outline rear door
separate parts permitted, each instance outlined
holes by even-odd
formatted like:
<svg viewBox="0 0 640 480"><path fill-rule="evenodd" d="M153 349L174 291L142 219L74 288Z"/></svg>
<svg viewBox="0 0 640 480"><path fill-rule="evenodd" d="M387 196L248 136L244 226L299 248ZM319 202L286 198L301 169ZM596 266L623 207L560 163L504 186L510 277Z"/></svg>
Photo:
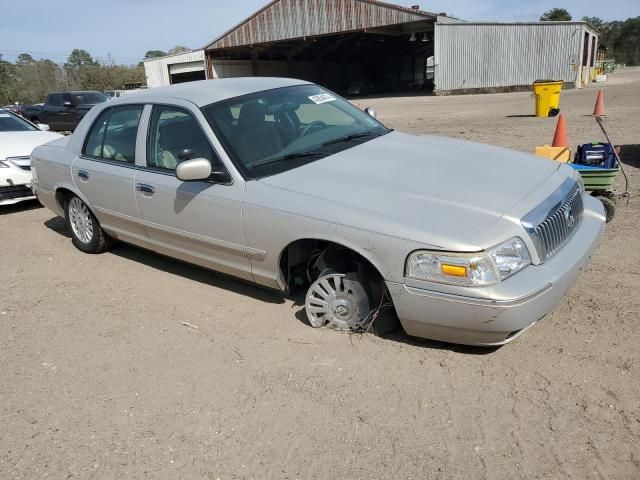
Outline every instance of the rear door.
<svg viewBox="0 0 640 480"><path fill-rule="evenodd" d="M75 183L87 200L104 229L116 238L143 246L147 246L145 230L141 225L135 198L136 154L140 120L144 105L126 105L106 109L100 114L88 132L80 155L76 158L72 167L72 174Z"/></svg>
<svg viewBox="0 0 640 480"><path fill-rule="evenodd" d="M229 181L218 183L212 179L205 181L183 182L176 178L175 169L179 162L194 158L206 158L212 163L213 171L225 169L206 135L212 135L200 112L176 105L155 105L150 116L146 149L146 165L136 176L136 195L140 213L152 247L157 252L252 281L250 262L246 253L242 215L242 202L244 191L244 183Z"/></svg>

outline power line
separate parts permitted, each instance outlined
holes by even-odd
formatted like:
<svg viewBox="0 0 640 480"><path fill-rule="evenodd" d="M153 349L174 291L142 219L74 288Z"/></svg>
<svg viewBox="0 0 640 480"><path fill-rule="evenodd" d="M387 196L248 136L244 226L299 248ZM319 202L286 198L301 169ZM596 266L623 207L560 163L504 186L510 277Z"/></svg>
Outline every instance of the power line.
<svg viewBox="0 0 640 480"><path fill-rule="evenodd" d="M36 55L37 56L44 55L49 57L62 58L67 59L71 53L63 53L43 52L23 50L6 50L0 49L0 54L13 57L17 57L22 54ZM97 58L109 58L107 57L116 58L123 60L135 61L137 62L142 60L142 57L122 57L109 54L105 55L91 55Z"/></svg>

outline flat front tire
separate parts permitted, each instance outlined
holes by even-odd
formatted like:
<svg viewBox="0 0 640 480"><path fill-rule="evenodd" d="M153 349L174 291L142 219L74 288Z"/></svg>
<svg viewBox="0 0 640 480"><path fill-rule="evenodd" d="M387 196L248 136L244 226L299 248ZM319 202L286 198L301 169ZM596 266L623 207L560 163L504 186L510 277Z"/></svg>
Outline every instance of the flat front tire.
<svg viewBox="0 0 640 480"><path fill-rule="evenodd" d="M104 252L111 246L112 240L101 227L98 221L86 204L78 196L73 196L65 203L65 212L67 227L71 234L74 246L83 252L95 254Z"/></svg>

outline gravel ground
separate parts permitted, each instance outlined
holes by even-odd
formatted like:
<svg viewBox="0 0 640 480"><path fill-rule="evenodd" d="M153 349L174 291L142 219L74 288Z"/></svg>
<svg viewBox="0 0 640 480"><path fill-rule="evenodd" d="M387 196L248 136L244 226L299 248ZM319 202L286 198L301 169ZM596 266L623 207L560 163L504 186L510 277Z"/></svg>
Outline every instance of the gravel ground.
<svg viewBox="0 0 640 480"><path fill-rule="evenodd" d="M73 248L60 220L34 203L0 210L0 243L4 249L0 291L0 479L72 478L299 479L383 478L387 479L640 478L639 318L640 306L639 204L640 164L640 70L618 71L604 87L608 127L615 143L620 144L633 186L628 206L623 200L599 250L573 290L553 313L515 342L497 350L474 349L412 339L400 333L386 339L311 329L304 323L301 306L264 290L125 245L101 256L85 255ZM529 151L552 138L556 120L527 117L534 108L529 93L436 98L423 96L357 100L375 107L386 124L402 130L440 134ZM561 106L568 123L571 144L603 138L591 116L597 89L564 91Z"/></svg>

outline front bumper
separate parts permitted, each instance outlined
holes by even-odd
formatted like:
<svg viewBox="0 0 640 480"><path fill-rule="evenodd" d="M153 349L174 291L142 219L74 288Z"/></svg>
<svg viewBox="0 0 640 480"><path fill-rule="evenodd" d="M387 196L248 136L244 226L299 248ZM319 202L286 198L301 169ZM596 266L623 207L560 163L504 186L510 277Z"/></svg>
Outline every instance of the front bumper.
<svg viewBox="0 0 640 480"><path fill-rule="evenodd" d="M584 214L581 226L566 245L548 263L528 267L504 282L489 288L466 288L464 294L445 293L410 284L408 280L404 283L387 282L387 286L392 297L396 311L403 327L408 335L460 344L484 346L499 346L514 340L550 312L558 304L575 282L597 247L604 231L605 215L601 202L589 196L584 196Z"/></svg>
<svg viewBox="0 0 640 480"><path fill-rule="evenodd" d="M11 205L22 201L34 199L35 196L31 189L32 175L30 170L19 166L11 161L8 168L0 168L0 205Z"/></svg>

